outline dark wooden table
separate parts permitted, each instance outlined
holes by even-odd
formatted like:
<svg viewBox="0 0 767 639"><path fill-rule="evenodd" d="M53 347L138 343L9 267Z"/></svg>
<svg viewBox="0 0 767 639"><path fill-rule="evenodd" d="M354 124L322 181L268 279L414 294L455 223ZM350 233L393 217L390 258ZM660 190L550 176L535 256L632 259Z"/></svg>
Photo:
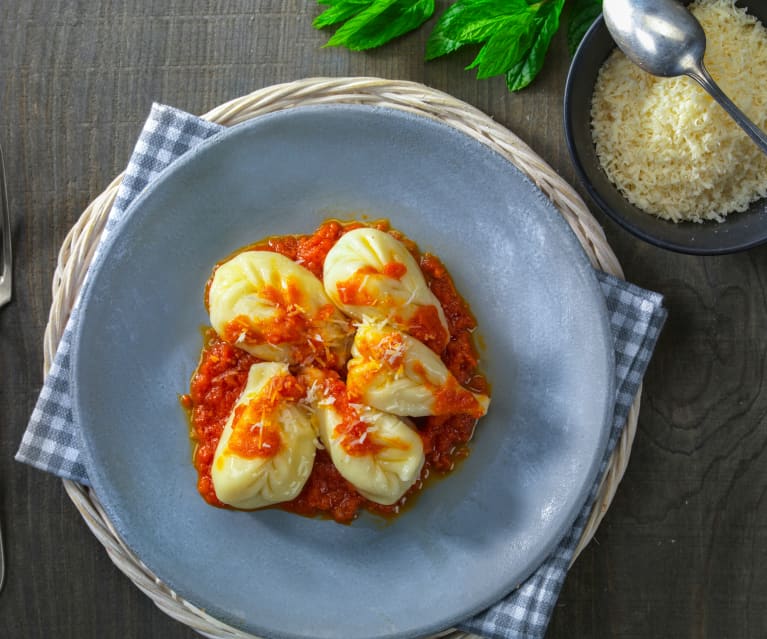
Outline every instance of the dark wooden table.
<svg viewBox="0 0 767 639"><path fill-rule="evenodd" d="M563 139L562 94L569 60L563 36L557 36L540 79L523 92L511 95L500 78L480 82L463 69L472 58L469 52L431 63L422 62L427 27L369 54L320 48L328 36L310 28L318 9L310 0L245 1L117 0L2 0L0 14L0 141L5 149L16 256L14 301L0 311L0 515L6 539L8 582L0 597L0 638L179 638L197 635L162 613L117 570L85 525L57 479L12 460L42 383L42 338L51 298L50 285L58 248L82 210L123 169L153 100L198 113L263 86L309 76L369 75L419 81L467 101L513 130L580 191ZM646 380L637 437L626 476L597 536L571 569L547 637L688 637L767 637L767 396L764 381L767 356L767 247L725 257L699 258L673 254L642 243L614 225L592 206L631 282L665 293L670 316Z"/></svg>

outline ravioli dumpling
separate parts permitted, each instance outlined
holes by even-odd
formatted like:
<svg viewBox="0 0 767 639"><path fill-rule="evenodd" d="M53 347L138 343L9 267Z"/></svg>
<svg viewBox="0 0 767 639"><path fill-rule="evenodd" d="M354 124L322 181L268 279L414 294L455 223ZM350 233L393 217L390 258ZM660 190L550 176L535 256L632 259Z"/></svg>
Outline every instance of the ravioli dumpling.
<svg viewBox="0 0 767 639"><path fill-rule="evenodd" d="M349 402L344 382L334 377L322 377L322 373L316 373L315 381L311 386L307 396L313 409L321 440L337 470L364 497L379 504L390 505L398 501L418 479L425 460L422 440L416 430L394 415Z"/></svg>
<svg viewBox="0 0 767 639"><path fill-rule="evenodd" d="M312 470L316 449L316 432L306 409L298 403L306 389L290 374L286 363L262 362L254 364L249 371L247 382L228 419L214 455L211 472L212 481L217 497L221 502L240 509L255 509L293 499L300 493Z"/></svg>
<svg viewBox="0 0 767 639"><path fill-rule="evenodd" d="M208 293L208 305L211 323L216 332L225 340L263 360L302 364L317 363L323 366L338 367L346 362L352 329L349 320L336 308L325 293L322 283L309 270L280 254L269 251L245 251L219 266L213 274Z"/></svg>
<svg viewBox="0 0 767 639"><path fill-rule="evenodd" d="M441 304L429 288L417 263L404 244L386 232L371 228L358 228L344 234L329 251L324 263L323 282L328 296L344 312L357 319L385 320L395 327L410 333L439 353L443 350L449 339L449 329Z"/></svg>
<svg viewBox="0 0 767 639"><path fill-rule="evenodd" d="M479 418L487 412L490 400L487 395L472 392L460 385L439 357L425 345L413 337L403 332L389 327L363 323L358 329L352 347L352 358L347 365L347 384L349 396L353 400L396 415L414 417L460 413Z"/></svg>

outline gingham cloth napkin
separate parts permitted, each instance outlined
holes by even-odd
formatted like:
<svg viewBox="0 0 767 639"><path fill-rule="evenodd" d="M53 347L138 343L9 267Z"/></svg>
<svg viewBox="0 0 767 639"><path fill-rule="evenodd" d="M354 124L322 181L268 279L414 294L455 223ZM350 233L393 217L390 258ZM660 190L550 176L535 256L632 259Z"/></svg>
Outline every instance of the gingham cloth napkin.
<svg viewBox="0 0 767 639"><path fill-rule="evenodd" d="M598 271L597 276L605 296L615 341L617 391L615 413L607 449L599 471L600 480L626 422L627 415L650 359L666 315L661 296ZM82 459L78 429L73 419L69 389L70 350L73 325L77 322L78 305L77 301L15 458L64 478L88 485L88 478ZM493 639L538 639L543 637L576 546L589 516L599 485L597 480L574 525L551 555L528 580L502 600L484 612L460 624L460 629ZM120 223L129 204L155 176L189 149L222 130L219 126L165 105L154 105L138 140L105 228L105 236Z"/></svg>

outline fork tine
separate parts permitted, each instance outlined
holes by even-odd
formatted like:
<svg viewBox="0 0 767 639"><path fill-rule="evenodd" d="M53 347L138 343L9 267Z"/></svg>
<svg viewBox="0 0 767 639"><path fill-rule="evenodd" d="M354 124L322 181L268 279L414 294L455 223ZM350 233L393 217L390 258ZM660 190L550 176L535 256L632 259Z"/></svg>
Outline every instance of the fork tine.
<svg viewBox="0 0 767 639"><path fill-rule="evenodd" d="M0 232L2 235L2 269L0 272L0 308L11 300L12 290L12 256L10 214L8 202L5 173L4 160L2 146L0 147Z"/></svg>

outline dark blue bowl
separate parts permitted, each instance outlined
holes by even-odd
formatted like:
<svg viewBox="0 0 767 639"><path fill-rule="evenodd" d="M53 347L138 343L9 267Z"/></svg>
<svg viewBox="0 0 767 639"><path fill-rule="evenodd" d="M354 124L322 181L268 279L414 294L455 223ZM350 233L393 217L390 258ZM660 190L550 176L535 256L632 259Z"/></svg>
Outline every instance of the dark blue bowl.
<svg viewBox="0 0 767 639"><path fill-rule="evenodd" d="M767 198L754 202L747 211L730 214L724 222L670 222L644 212L626 200L603 171L596 153L591 132L590 113L592 94L600 67L616 45L600 15L585 35L573 58L566 82L564 102L564 121L566 140L577 174L591 198L610 218L638 237L659 247L684 253L703 255L726 254L745 250L767 242ZM748 11L767 25L767 3L753 3Z"/></svg>

